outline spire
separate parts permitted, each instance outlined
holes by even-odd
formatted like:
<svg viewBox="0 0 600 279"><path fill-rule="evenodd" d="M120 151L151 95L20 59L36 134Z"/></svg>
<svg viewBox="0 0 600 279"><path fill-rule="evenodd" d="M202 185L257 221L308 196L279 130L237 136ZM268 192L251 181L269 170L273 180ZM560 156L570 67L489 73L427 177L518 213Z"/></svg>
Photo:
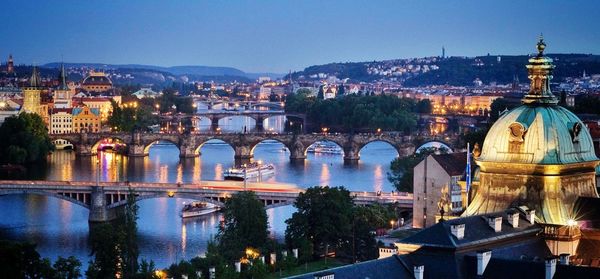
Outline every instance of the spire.
<svg viewBox="0 0 600 279"><path fill-rule="evenodd" d="M559 102L550 90L550 81L553 77L552 72L555 67L552 63L553 61L551 58L544 56L544 52L546 45L543 39L542 35L540 35L536 48L538 52L536 56L529 59L529 64L526 66L528 70L528 77L530 80L530 90L521 101L525 104L556 104Z"/></svg>
<svg viewBox="0 0 600 279"><path fill-rule="evenodd" d="M64 67L64 63L62 63L61 66L59 77L59 81L60 83L58 89L59 90L69 90L66 80L66 72Z"/></svg>
<svg viewBox="0 0 600 279"><path fill-rule="evenodd" d="M41 87L42 85L41 79L38 72L37 67L38 66L33 66L32 74L29 80L29 87L36 88Z"/></svg>

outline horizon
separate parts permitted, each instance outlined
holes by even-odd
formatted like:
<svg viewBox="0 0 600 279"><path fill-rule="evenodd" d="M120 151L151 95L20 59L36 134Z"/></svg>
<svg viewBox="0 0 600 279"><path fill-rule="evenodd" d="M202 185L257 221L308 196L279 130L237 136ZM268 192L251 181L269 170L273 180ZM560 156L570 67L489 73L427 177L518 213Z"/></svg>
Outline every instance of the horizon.
<svg viewBox="0 0 600 279"><path fill-rule="evenodd" d="M309 66L333 63L360 62L440 56L442 47L446 48L446 56L527 55L535 52L534 45L540 33L544 34L549 53L586 54L597 52L596 46L600 45L600 30L594 27L594 11L600 8L598 1L529 1L525 3L498 3L491 1L468 1L458 4L429 1L384 1L379 5L368 5L363 2L334 1L325 3L314 1L293 2L283 1L263 2L249 1L174 3L170 2L130 1L123 3L86 2L66 1L59 4L52 3L9 0L0 12L0 16L11 19L0 32L2 61L12 54L18 64L40 65L62 61L66 63L131 64L167 67L186 66L230 67L249 73L269 73L284 74L290 71L299 71Z"/></svg>

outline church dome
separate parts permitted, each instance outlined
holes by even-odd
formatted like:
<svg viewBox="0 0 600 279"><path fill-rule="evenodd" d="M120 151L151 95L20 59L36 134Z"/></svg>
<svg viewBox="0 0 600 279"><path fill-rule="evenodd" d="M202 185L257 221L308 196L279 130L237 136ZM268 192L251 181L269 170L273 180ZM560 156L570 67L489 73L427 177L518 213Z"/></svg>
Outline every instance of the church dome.
<svg viewBox="0 0 600 279"><path fill-rule="evenodd" d="M541 37L537 45L538 54L530 59L527 66L529 78L531 82L530 90L522 100L522 105L502 115L490 129L485 139L478 161L483 162L510 163L545 165L558 165L597 161L591 136L587 128L575 114L557 104L557 100L550 90L550 83L554 66L551 59L543 55L546 45Z"/></svg>
<svg viewBox="0 0 600 279"><path fill-rule="evenodd" d="M486 137L478 161L551 165L571 164L598 160L595 154L591 135L579 118L568 110L556 104L537 105L533 104L524 104L503 114L491 128Z"/></svg>

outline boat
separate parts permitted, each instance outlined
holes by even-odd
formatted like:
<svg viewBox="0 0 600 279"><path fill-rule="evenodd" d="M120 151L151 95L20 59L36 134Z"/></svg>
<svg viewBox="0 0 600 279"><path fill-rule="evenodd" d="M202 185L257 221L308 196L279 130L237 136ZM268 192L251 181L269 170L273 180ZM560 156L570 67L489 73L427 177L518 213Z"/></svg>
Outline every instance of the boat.
<svg viewBox="0 0 600 279"><path fill-rule="evenodd" d="M194 202L187 204L184 203L184 207L182 209L180 216L183 218L197 217L213 213L219 210L219 207L214 205L209 204L204 202L194 201Z"/></svg>
<svg viewBox="0 0 600 279"><path fill-rule="evenodd" d="M307 150L308 153L323 154L328 154L339 155L343 154L343 150L339 147L337 145L317 142L309 147Z"/></svg>
<svg viewBox="0 0 600 279"><path fill-rule="evenodd" d="M250 179L256 179L260 180L266 177L273 176L275 173L275 167L271 164L263 164L260 162L254 162L249 164L245 164L241 166L233 168L230 168L224 172L224 180L231 180L242 181Z"/></svg>

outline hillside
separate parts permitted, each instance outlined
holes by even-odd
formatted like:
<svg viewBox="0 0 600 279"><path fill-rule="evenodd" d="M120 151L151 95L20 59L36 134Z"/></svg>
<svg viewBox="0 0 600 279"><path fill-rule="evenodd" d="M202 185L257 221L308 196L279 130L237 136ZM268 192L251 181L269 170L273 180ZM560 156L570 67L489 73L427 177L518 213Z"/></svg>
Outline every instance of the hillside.
<svg viewBox="0 0 600 279"><path fill-rule="evenodd" d="M525 66L529 57L525 55L516 56L498 55L488 55L475 57L452 57L443 59L436 57L364 62L342 63L334 63L307 67L302 71L293 73L292 77L296 80L310 80L323 79L329 76L335 76L340 79L348 79L355 82L369 82L379 80L389 80L402 82L406 86L443 85L472 85L474 80L478 79L487 84L491 82L506 83L511 83L516 75L521 82L527 80L527 74ZM561 81L568 77L582 76L584 70L588 75L600 74L600 56L584 54L549 54L548 56L554 59L556 67L554 74L555 81Z"/></svg>

